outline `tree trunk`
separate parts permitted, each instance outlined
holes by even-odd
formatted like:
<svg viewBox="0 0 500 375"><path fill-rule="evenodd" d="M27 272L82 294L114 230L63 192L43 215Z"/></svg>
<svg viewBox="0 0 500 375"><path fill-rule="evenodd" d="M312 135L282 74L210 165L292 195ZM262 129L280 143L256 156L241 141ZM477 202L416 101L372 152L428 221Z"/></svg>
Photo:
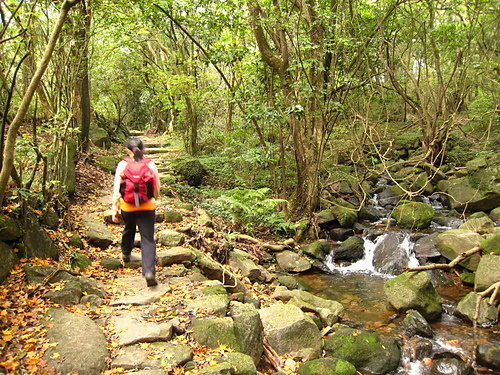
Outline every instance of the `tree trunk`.
<svg viewBox="0 0 500 375"><path fill-rule="evenodd" d="M4 151L3 164L0 173L0 204L3 204L4 199L10 175L13 167L15 146L17 135L17 131L24 120L34 94L49 63L61 32L62 27L66 19L70 9L81 0L66 0L62 5L57 22L54 27L40 64L31 80L29 85L24 95L18 110L8 129Z"/></svg>
<svg viewBox="0 0 500 375"><path fill-rule="evenodd" d="M88 151L91 116L91 100L90 95L89 72L88 40L88 31L90 27L91 18L90 7L91 0L86 0L81 3L81 11L82 23L79 34L79 38L81 45L81 50L82 54L81 59L81 64L79 77L80 99L80 142L83 152ZM89 2L88 6L85 2Z"/></svg>

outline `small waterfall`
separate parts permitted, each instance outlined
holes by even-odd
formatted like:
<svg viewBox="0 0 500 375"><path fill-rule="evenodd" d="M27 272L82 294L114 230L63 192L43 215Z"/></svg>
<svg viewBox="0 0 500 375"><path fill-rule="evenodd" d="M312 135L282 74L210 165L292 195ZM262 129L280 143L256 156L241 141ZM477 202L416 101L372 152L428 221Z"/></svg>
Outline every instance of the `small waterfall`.
<svg viewBox="0 0 500 375"><path fill-rule="evenodd" d="M346 265L335 263L335 251L332 251L325 260L325 265L330 271L353 272L364 272L381 275L388 275L393 276L401 273L404 266L413 267L419 264L413 250L414 243L411 240L410 233L390 232L377 236L374 240L364 237L364 255L359 261Z"/></svg>

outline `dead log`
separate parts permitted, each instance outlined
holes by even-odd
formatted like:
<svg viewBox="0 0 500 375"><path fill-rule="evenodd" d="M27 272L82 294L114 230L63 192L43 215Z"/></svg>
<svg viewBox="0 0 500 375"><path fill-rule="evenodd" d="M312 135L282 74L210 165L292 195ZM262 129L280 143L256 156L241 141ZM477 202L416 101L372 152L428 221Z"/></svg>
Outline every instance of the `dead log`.
<svg viewBox="0 0 500 375"><path fill-rule="evenodd" d="M236 238L237 239L242 241L246 241L259 245L268 250L277 252L282 251L291 246L290 244L295 242L292 242L289 241L283 244L275 244L265 243L255 238L248 235L240 234L238 234Z"/></svg>
<svg viewBox="0 0 500 375"><path fill-rule="evenodd" d="M283 363L280 357L270 345L266 337L264 337L263 344L264 353L266 357L277 372L283 372Z"/></svg>

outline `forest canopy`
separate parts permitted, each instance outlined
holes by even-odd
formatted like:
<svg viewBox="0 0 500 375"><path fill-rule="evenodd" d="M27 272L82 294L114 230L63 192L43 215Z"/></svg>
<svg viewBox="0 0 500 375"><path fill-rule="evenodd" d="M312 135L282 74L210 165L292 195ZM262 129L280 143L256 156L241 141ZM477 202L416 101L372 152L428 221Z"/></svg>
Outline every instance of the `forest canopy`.
<svg viewBox="0 0 500 375"><path fill-rule="evenodd" d="M0 197L4 204L35 195L46 204L73 192L69 179L76 160L84 159L94 145L93 133L104 132L112 142L124 143L133 129L159 134L172 133L182 138L186 150L193 156L215 155L234 164L237 174L226 181L226 187L271 188L275 198L287 199L293 212L310 213L319 208L321 195L337 165L354 164L359 185L370 173L381 174L399 161L392 157L399 142L415 142L420 148L411 158L413 165L460 166L472 157L498 148L500 61L500 5L498 1L445 0L441 1L394 0L298 1L277 0L219 1L119 1L107 0L39 1L1 0L0 5L0 80L1 158Z"/></svg>

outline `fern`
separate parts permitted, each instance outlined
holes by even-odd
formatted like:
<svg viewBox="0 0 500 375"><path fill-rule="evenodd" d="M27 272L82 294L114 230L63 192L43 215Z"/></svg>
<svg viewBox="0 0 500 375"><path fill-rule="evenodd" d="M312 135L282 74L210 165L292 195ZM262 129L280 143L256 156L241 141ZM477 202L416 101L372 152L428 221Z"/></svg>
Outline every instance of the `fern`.
<svg viewBox="0 0 500 375"><path fill-rule="evenodd" d="M252 189L236 188L228 191L210 204L209 210L218 216L229 220L238 225L244 230L249 232L253 232L257 230L270 230L276 232L280 232L289 231L292 225L286 222L286 218L284 213L276 209L278 205L287 201L283 199L268 198L270 188Z"/></svg>

